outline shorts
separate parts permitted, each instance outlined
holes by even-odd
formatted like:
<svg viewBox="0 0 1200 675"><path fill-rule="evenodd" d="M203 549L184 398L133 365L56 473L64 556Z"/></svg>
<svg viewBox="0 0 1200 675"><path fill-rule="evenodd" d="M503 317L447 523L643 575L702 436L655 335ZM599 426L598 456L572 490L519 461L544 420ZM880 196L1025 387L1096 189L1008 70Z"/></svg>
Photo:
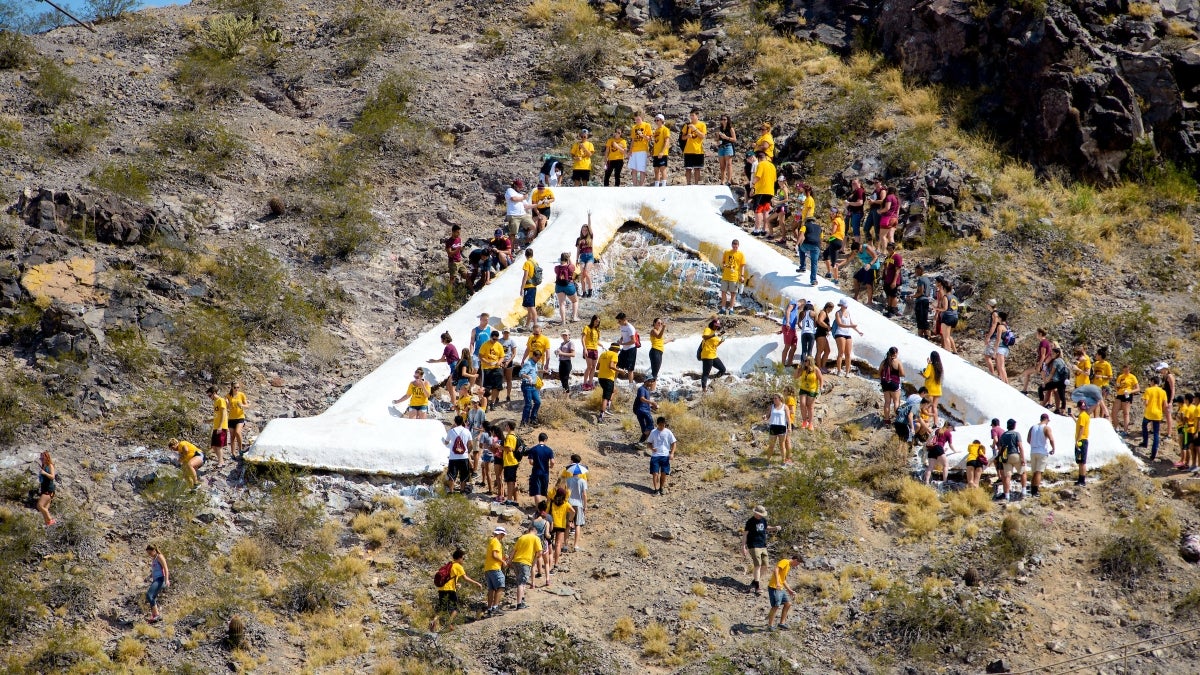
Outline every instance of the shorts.
<svg viewBox="0 0 1200 675"><path fill-rule="evenodd" d="M771 209L771 205L773 196L769 194L755 194L752 198L752 205L755 213L768 213Z"/></svg>
<svg viewBox="0 0 1200 675"><path fill-rule="evenodd" d="M519 465L505 466L503 468L503 478L504 482L512 483L516 482Z"/></svg>
<svg viewBox="0 0 1200 675"><path fill-rule="evenodd" d="M985 459L980 459L970 460L966 462L967 466L974 468L985 468L989 462Z"/></svg>
<svg viewBox="0 0 1200 675"><path fill-rule="evenodd" d="M906 422L894 422L893 426L899 439L903 442L909 442L911 438L910 428Z"/></svg>
<svg viewBox="0 0 1200 675"><path fill-rule="evenodd" d="M436 605L436 611L440 613L452 613L457 611L458 603L458 597L456 591L447 591L439 590Z"/></svg>
<svg viewBox="0 0 1200 675"><path fill-rule="evenodd" d="M569 282L565 284L555 284L555 293L560 293L573 298L577 293L576 285L572 282Z"/></svg>
<svg viewBox="0 0 1200 675"><path fill-rule="evenodd" d="M668 156L656 156L652 158L652 166L656 168L664 168L668 166Z"/></svg>
<svg viewBox="0 0 1200 675"><path fill-rule="evenodd" d="M1029 467L1031 471L1036 473L1044 471L1048 462L1048 455L1039 453L1031 453L1029 457Z"/></svg>
<svg viewBox="0 0 1200 675"><path fill-rule="evenodd" d="M819 392L801 389L799 389L798 392L800 395L809 397L815 399L818 397Z"/></svg>
<svg viewBox="0 0 1200 675"><path fill-rule="evenodd" d="M738 281L731 281L722 279L720 283L720 289L722 293L728 293L734 295L738 294L738 288L740 284Z"/></svg>
<svg viewBox="0 0 1200 675"><path fill-rule="evenodd" d="M481 462L485 464L493 463L495 456L490 450L482 452L481 458Z"/></svg>
<svg viewBox="0 0 1200 675"><path fill-rule="evenodd" d="M657 474L670 475L670 456L652 456L649 463L651 474Z"/></svg>
<svg viewBox="0 0 1200 675"><path fill-rule="evenodd" d="M900 387L900 382L881 382L881 390L884 392L894 392L899 391Z"/></svg>
<svg viewBox="0 0 1200 675"><path fill-rule="evenodd" d="M535 228L532 218L527 214L523 214L518 216L514 215L506 215L505 220L510 235L515 242L517 231L522 228L531 229Z"/></svg>
<svg viewBox="0 0 1200 675"><path fill-rule="evenodd" d="M592 360L598 360L599 354L599 349L588 349L584 351L585 359Z"/></svg>
<svg viewBox="0 0 1200 675"><path fill-rule="evenodd" d="M1023 463L1024 463L1019 453L1012 452L1007 456L1006 464L1014 469L1020 469Z"/></svg>
<svg viewBox="0 0 1200 675"><path fill-rule="evenodd" d="M578 253L578 261L580 264L591 263L595 261L594 255L591 251L586 253Z"/></svg>
<svg viewBox="0 0 1200 675"><path fill-rule="evenodd" d="M837 264L843 245L842 239L833 239L828 241L825 249L823 253L823 259L832 264Z"/></svg>
<svg viewBox="0 0 1200 675"><path fill-rule="evenodd" d="M684 153L683 157L684 161L684 169L696 169L704 167L704 153Z"/></svg>
<svg viewBox="0 0 1200 675"><path fill-rule="evenodd" d="M749 551L751 559L751 564L757 566L766 566L769 562L769 556L767 548L751 548Z"/></svg>
<svg viewBox="0 0 1200 675"><path fill-rule="evenodd" d="M647 167L647 151L636 151L631 153L628 162L630 171L645 172Z"/></svg>
<svg viewBox="0 0 1200 675"><path fill-rule="evenodd" d="M854 280L864 285L874 285L876 278L876 271L868 267L862 267L854 275Z"/></svg>
<svg viewBox="0 0 1200 675"><path fill-rule="evenodd" d="M771 607L773 608L785 606L791 604L788 593L783 589L768 588L768 595Z"/></svg>
<svg viewBox="0 0 1200 675"><path fill-rule="evenodd" d="M732 143L723 143L718 146L717 153L717 157L732 157L735 153L735 149Z"/></svg>
<svg viewBox="0 0 1200 675"><path fill-rule="evenodd" d="M891 229L897 226L898 218L894 216L882 216L879 222L879 226L881 230L886 229Z"/></svg>
<svg viewBox="0 0 1200 675"><path fill-rule="evenodd" d="M456 388L465 388L469 386L470 382L469 378L460 378L454 382Z"/></svg>
<svg viewBox="0 0 1200 675"><path fill-rule="evenodd" d="M216 448L224 448L228 443L228 432L225 428L220 430L213 430L212 433L210 446Z"/></svg>
<svg viewBox="0 0 1200 675"><path fill-rule="evenodd" d="M618 355L617 364L618 369L628 371L632 371L636 368L637 347L630 348L621 350Z"/></svg>
<svg viewBox="0 0 1200 675"><path fill-rule="evenodd" d="M945 450L943 446L926 446L926 453L927 459L931 461L941 457L945 454Z"/></svg>
<svg viewBox="0 0 1200 675"><path fill-rule="evenodd" d="M504 387L503 369L498 368L486 369L483 372L483 388L490 390L498 390Z"/></svg>
<svg viewBox="0 0 1200 675"><path fill-rule="evenodd" d="M470 459L462 458L464 459L453 459L449 461L447 472L447 479L451 481L457 480L467 482L470 478Z"/></svg>
<svg viewBox="0 0 1200 675"><path fill-rule="evenodd" d="M547 494L549 476L545 474L531 474L528 482L529 488L529 492L531 496L535 495L546 496Z"/></svg>
<svg viewBox="0 0 1200 675"><path fill-rule="evenodd" d="M245 418L238 418L236 419L231 419L227 422L230 429L234 429L245 424Z"/></svg>
<svg viewBox="0 0 1200 675"><path fill-rule="evenodd" d="M796 346L798 343L796 329L786 325L782 327L782 333L784 344L790 346Z"/></svg>
<svg viewBox="0 0 1200 675"><path fill-rule="evenodd" d="M1132 394L1116 394L1116 400L1125 403L1131 403L1133 398Z"/></svg>
<svg viewBox="0 0 1200 675"><path fill-rule="evenodd" d="M1087 464L1088 439L1083 439L1076 444L1075 455L1075 462L1078 464Z"/></svg>
<svg viewBox="0 0 1200 675"><path fill-rule="evenodd" d="M885 297L890 298L896 298L899 291L899 287L885 282L883 286Z"/></svg>
<svg viewBox="0 0 1200 675"><path fill-rule="evenodd" d="M506 584L506 580L503 571L497 570L484 572L485 581L485 585L488 590L503 590Z"/></svg>
<svg viewBox="0 0 1200 675"><path fill-rule="evenodd" d="M787 431L787 425L777 425L773 424L769 426L769 434L772 436L780 436L784 435Z"/></svg>
<svg viewBox="0 0 1200 675"><path fill-rule="evenodd" d="M591 175L591 169L573 169L571 176L572 183L577 183L581 182L585 184L590 181Z"/></svg>
<svg viewBox="0 0 1200 675"><path fill-rule="evenodd" d="M415 406L409 405L406 411L428 412L428 405Z"/></svg>
<svg viewBox="0 0 1200 675"><path fill-rule="evenodd" d="M1000 346L996 348L995 353L996 355L1007 358L1009 351L1009 347Z"/></svg>
<svg viewBox="0 0 1200 675"><path fill-rule="evenodd" d="M448 271L449 275L452 280L463 276L466 276L468 271L466 265L461 261L448 261Z"/></svg>
<svg viewBox="0 0 1200 675"><path fill-rule="evenodd" d="M612 397L615 386L615 383L613 379L597 378L600 385L603 400L610 401Z"/></svg>
<svg viewBox="0 0 1200 675"><path fill-rule="evenodd" d="M940 323L951 328L956 327L959 321L959 317L958 313L952 310L946 310L942 312L940 319Z"/></svg>
<svg viewBox="0 0 1200 675"><path fill-rule="evenodd" d="M536 297L537 287L528 287L523 289L522 294L522 307L527 308L536 307Z"/></svg>
<svg viewBox="0 0 1200 675"><path fill-rule="evenodd" d="M575 521L574 523L578 528L586 524L584 513L585 506L581 503L579 504L571 503L575 510Z"/></svg>
<svg viewBox="0 0 1200 675"><path fill-rule="evenodd" d="M511 569L511 573L513 577L515 585L520 586L530 585L532 579L531 566L523 563L514 562Z"/></svg>
<svg viewBox="0 0 1200 675"><path fill-rule="evenodd" d="M922 297L915 300L914 306L915 320L918 330L926 331L930 328L929 319L929 298Z"/></svg>
<svg viewBox="0 0 1200 675"><path fill-rule="evenodd" d="M549 219L551 215L551 207L545 207L541 208L535 208L534 211L539 215L547 219Z"/></svg>

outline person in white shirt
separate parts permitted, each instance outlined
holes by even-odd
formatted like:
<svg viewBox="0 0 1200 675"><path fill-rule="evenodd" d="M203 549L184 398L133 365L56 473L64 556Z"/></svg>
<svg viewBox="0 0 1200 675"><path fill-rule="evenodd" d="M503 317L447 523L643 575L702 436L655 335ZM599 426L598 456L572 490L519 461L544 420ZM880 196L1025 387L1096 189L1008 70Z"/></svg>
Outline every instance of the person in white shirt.
<svg viewBox="0 0 1200 675"><path fill-rule="evenodd" d="M652 431L647 439L653 449L650 461L650 469L653 494L661 496L664 492L671 469L670 464L677 447L677 439L669 428L665 417L659 416L656 421L656 428Z"/></svg>
<svg viewBox="0 0 1200 675"><path fill-rule="evenodd" d="M511 187L505 191L506 216L505 221L508 228L510 238L515 247L519 239L518 234L524 235L526 243L530 238L530 233L534 231L536 227L526 208L532 206L524 192L525 186L523 180L518 178L513 181Z"/></svg>
<svg viewBox="0 0 1200 675"><path fill-rule="evenodd" d="M575 508L574 531L572 543L569 552L579 551L579 538L582 527L585 523L584 513L587 505L588 479L588 468L581 463L581 455L573 454L570 459L572 463L563 471L562 475L565 479L568 492L568 503Z"/></svg>
<svg viewBox="0 0 1200 675"><path fill-rule="evenodd" d="M470 451L472 437L470 430L466 427L464 418L461 414L454 417L455 426L448 431L443 441L444 445L449 449L447 475L446 473L447 492L453 492L457 481L460 490L465 494L469 493L471 476Z"/></svg>
<svg viewBox="0 0 1200 675"><path fill-rule="evenodd" d="M620 346L617 363L617 369L628 372L628 380L631 385L633 382L637 356L637 344L638 340L636 329L628 320L624 311L615 315L619 325L620 336L618 341Z"/></svg>
<svg viewBox="0 0 1200 675"><path fill-rule="evenodd" d="M1038 423L1032 426L1027 433L1027 442L1029 446L1029 468L1032 473L1030 492L1031 496L1039 496L1041 477L1048 461L1048 456L1055 453L1055 442L1050 425L1049 414L1043 413Z"/></svg>

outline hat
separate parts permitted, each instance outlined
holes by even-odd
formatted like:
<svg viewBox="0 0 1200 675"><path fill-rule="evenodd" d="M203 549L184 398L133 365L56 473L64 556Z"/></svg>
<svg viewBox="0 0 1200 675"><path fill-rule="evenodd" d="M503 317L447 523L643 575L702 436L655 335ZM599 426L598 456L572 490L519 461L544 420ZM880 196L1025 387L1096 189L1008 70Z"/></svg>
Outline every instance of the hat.
<svg viewBox="0 0 1200 675"><path fill-rule="evenodd" d="M508 334L510 333L510 329L508 328L503 328L501 332L504 334Z"/></svg>
<svg viewBox="0 0 1200 675"><path fill-rule="evenodd" d="M582 128L580 132L581 134L585 135L589 135L590 131L586 128Z"/></svg>
<svg viewBox="0 0 1200 675"><path fill-rule="evenodd" d="M835 213L839 213L841 209L837 206L832 206L830 210Z"/></svg>
<svg viewBox="0 0 1200 675"><path fill-rule="evenodd" d="M839 307L848 307L849 303L848 299L844 298L841 298L837 303Z"/></svg>
<svg viewBox="0 0 1200 675"><path fill-rule="evenodd" d="M987 301L988 306L993 307L997 306L998 302L996 298L992 298Z"/></svg>
<svg viewBox="0 0 1200 675"><path fill-rule="evenodd" d="M513 186L519 189L525 188L524 187L524 182L522 179L518 178L513 181Z"/></svg>
<svg viewBox="0 0 1200 675"><path fill-rule="evenodd" d="M765 507L761 505L757 505L759 506L754 507L753 511L754 515L765 517L767 516L767 511Z"/></svg>
<svg viewBox="0 0 1200 675"><path fill-rule="evenodd" d="M745 156L748 157L755 156L755 151L753 150L747 150Z"/></svg>
<svg viewBox="0 0 1200 675"><path fill-rule="evenodd" d="M610 342L609 350L619 350L621 345L617 342L612 342L611 344Z"/></svg>
<svg viewBox="0 0 1200 675"><path fill-rule="evenodd" d="M568 330L564 330L560 332L562 336L570 336L570 332Z"/></svg>
<svg viewBox="0 0 1200 675"><path fill-rule="evenodd" d="M656 382L657 378L655 376L651 375L651 376L646 378L643 382L643 384L647 384L652 382Z"/></svg>
<svg viewBox="0 0 1200 675"><path fill-rule="evenodd" d="M1169 368L1169 363L1162 361L1154 366L1154 371L1160 371Z"/></svg>
<svg viewBox="0 0 1200 675"><path fill-rule="evenodd" d="M470 398L470 402L473 403L479 403L481 398L477 395L471 395Z"/></svg>
<svg viewBox="0 0 1200 675"><path fill-rule="evenodd" d="M655 115L654 119L662 121L665 121L665 118L663 114L660 113Z"/></svg>
<svg viewBox="0 0 1200 675"><path fill-rule="evenodd" d="M501 526L497 526L493 531L493 535L506 535L507 533L506 529Z"/></svg>
<svg viewBox="0 0 1200 675"><path fill-rule="evenodd" d="M506 231L502 228L497 228L494 233L495 238L496 237L500 237L504 235Z"/></svg>
<svg viewBox="0 0 1200 675"><path fill-rule="evenodd" d="M804 309L808 310L815 309L814 305L810 302L806 302L804 306Z"/></svg>

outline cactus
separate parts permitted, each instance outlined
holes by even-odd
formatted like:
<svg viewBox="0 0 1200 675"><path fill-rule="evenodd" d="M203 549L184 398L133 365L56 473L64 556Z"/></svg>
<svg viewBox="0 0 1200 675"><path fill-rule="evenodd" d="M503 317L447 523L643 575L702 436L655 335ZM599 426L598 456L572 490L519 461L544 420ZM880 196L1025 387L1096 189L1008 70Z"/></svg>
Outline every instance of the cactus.
<svg viewBox="0 0 1200 675"><path fill-rule="evenodd" d="M244 646L245 642L245 624L243 619L237 615L233 615L229 621L227 635L227 643L232 648L238 648Z"/></svg>

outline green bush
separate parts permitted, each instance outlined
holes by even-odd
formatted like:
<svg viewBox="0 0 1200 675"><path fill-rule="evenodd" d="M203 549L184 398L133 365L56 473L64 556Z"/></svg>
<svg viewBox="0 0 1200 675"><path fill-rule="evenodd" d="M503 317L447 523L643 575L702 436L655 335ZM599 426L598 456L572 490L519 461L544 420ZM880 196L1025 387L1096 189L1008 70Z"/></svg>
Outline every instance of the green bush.
<svg viewBox="0 0 1200 675"><path fill-rule="evenodd" d="M15 442L21 429L34 420L31 411L40 394L38 384L17 371L10 370L0 372L0 447L7 446Z"/></svg>
<svg viewBox="0 0 1200 675"><path fill-rule="evenodd" d="M0 473L0 499L15 502L23 502L30 497L31 493L36 490L37 485L29 472L21 470Z"/></svg>
<svg viewBox="0 0 1200 675"><path fill-rule="evenodd" d="M131 12L139 8L142 4L142 0L87 0L87 5L94 19L98 21L108 21L119 17L127 12Z"/></svg>
<svg viewBox="0 0 1200 675"><path fill-rule="evenodd" d="M1133 518L1101 538L1097 555L1098 571L1103 575L1127 587L1135 587L1143 577L1159 572L1167 564L1160 529L1147 518Z"/></svg>
<svg viewBox="0 0 1200 675"><path fill-rule="evenodd" d="M840 499L855 480L845 453L826 448L799 455L792 467L787 469L776 479L759 490L758 497L772 515L772 520L783 528L780 535L783 542L799 542L816 529L823 519L842 517Z"/></svg>
<svg viewBox="0 0 1200 675"><path fill-rule="evenodd" d="M384 9L380 3L366 0L355 0L341 6L345 9L334 17L325 27L331 34L349 36L340 49L341 59L334 70L342 77L358 75L382 49L400 40L407 29L395 12Z"/></svg>
<svg viewBox="0 0 1200 675"><path fill-rule="evenodd" d="M148 344L140 330L135 325L111 329L106 334L107 340L121 366L128 371L135 373L143 373L156 364L159 358L159 352Z"/></svg>
<svg viewBox="0 0 1200 675"><path fill-rule="evenodd" d="M330 258L344 260L355 254L369 249L378 241L382 233L376 217L370 211L367 197L358 192L344 191L340 196L334 195L321 203L311 221L311 238L318 254Z"/></svg>
<svg viewBox="0 0 1200 675"><path fill-rule="evenodd" d="M439 318L447 316L461 306L469 297L467 291L461 283L450 283L444 275L432 275L426 279L425 290L420 294L410 299L407 305L420 314L430 318Z"/></svg>
<svg viewBox="0 0 1200 675"><path fill-rule="evenodd" d="M674 312L702 300L702 289L696 284L688 283L671 272L666 262L650 261L638 266L619 266L613 278L606 285L606 293L609 300L608 305L618 311L624 311L633 324L649 326L655 317Z"/></svg>
<svg viewBox="0 0 1200 675"><path fill-rule="evenodd" d="M216 0L212 4L214 8L222 11L231 12L239 16L248 16L260 22L275 17L284 7L282 0Z"/></svg>
<svg viewBox="0 0 1200 675"><path fill-rule="evenodd" d="M479 514L474 505L464 496L457 494L450 494L426 501L426 518L420 529L419 539L426 548L450 549L460 546L466 548L477 540Z"/></svg>
<svg viewBox="0 0 1200 675"><path fill-rule="evenodd" d="M229 13L210 16L197 32L197 42L201 47L212 51L226 59L233 59L241 54L248 40L258 32L259 28L253 16L239 16Z"/></svg>
<svg viewBox="0 0 1200 675"><path fill-rule="evenodd" d="M44 112L54 109L75 99L81 83L55 62L49 59L42 59L38 64L38 74L32 88L37 100L37 108Z"/></svg>
<svg viewBox="0 0 1200 675"><path fill-rule="evenodd" d="M181 472L171 472L165 471L148 484L141 494L144 499L151 505L158 516L175 521L186 521L192 519L208 502L204 494L197 490L193 490L191 484L182 476Z"/></svg>
<svg viewBox="0 0 1200 675"><path fill-rule="evenodd" d="M132 440L165 444L169 438L187 439L196 437L204 432L205 428L199 424L199 418L196 413L197 403L175 390L149 388L136 393L129 400L125 409L130 415L122 427Z"/></svg>
<svg viewBox="0 0 1200 675"><path fill-rule="evenodd" d="M178 114L170 120L160 124L152 130L151 136L159 152L164 155L182 157L185 164L199 172L210 173L221 171L243 153L246 147L242 139L217 121L215 113L191 113Z"/></svg>
<svg viewBox="0 0 1200 675"><path fill-rule="evenodd" d="M0 30L0 70L24 69L31 65L36 55L36 51L28 37L17 32L8 30Z"/></svg>
<svg viewBox="0 0 1200 675"><path fill-rule="evenodd" d="M1036 554L1044 547L1044 539L1039 526L1035 521L1012 514L1004 516L1001 529L990 539L986 551L992 555L993 567L996 571Z"/></svg>
<svg viewBox="0 0 1200 675"><path fill-rule="evenodd" d="M258 335L273 335L306 336L325 320L326 309L310 299L304 289L289 282L285 266L263 247L252 244L247 246L233 246L222 250L218 256L222 263L212 272L218 288L232 306L251 337ZM261 298L273 298L273 302L262 302Z"/></svg>
<svg viewBox="0 0 1200 675"><path fill-rule="evenodd" d="M328 608L341 603L346 598L346 582L338 580L333 572L334 560L330 555L316 552L305 552L296 560L287 565L287 577L292 582L277 595L285 609L298 612L312 612Z"/></svg>
<svg viewBox="0 0 1200 675"><path fill-rule="evenodd" d="M272 491L264 510L266 518L263 528L267 536L275 543L281 546L293 548L305 544L321 521L322 509L318 506L311 506L304 504L301 498L303 491L279 489L278 487Z"/></svg>
<svg viewBox="0 0 1200 675"><path fill-rule="evenodd" d="M189 369L195 373L208 373L214 380L227 380L242 367L242 358L245 347L245 332L240 323L225 310L204 307L192 304L174 317L175 331L172 337L182 350Z"/></svg>
<svg viewBox="0 0 1200 675"><path fill-rule="evenodd" d="M1117 370L1124 363L1129 363L1135 371L1139 371L1158 358L1158 347L1153 338L1154 332L1153 328L1158 325L1158 320L1148 304L1141 303L1138 309L1118 314L1087 313L1074 322L1072 332L1076 342L1092 345L1108 345L1110 350L1110 358Z"/></svg>
<svg viewBox="0 0 1200 675"><path fill-rule="evenodd" d="M1173 605L1173 613L1176 618L1186 620L1191 620L1196 617L1200 617L1200 584L1193 587L1179 600Z"/></svg>
<svg viewBox="0 0 1200 675"><path fill-rule="evenodd" d="M197 45L191 49L178 61L175 82L183 94L196 102L212 104L224 102L240 95L246 88L249 74L245 65L236 59L226 59L217 50Z"/></svg>
<svg viewBox="0 0 1200 675"><path fill-rule="evenodd" d="M155 173L146 163L136 160L128 161L110 161L94 169L89 175L91 182L98 188L119 194L132 199L145 200L150 197L150 185L156 178Z"/></svg>
<svg viewBox="0 0 1200 675"><path fill-rule="evenodd" d="M15 148L19 143L19 135L23 130L23 126L18 118L6 115L0 115L0 148Z"/></svg>
<svg viewBox="0 0 1200 675"><path fill-rule="evenodd" d="M1000 635L1005 625L1002 612L995 601L978 599L965 594L954 595L930 586L915 590L898 583L892 587L882 599L882 605L871 614L868 622L859 630L876 645L895 650L902 655L930 661L952 645L977 644Z"/></svg>
<svg viewBox="0 0 1200 675"><path fill-rule="evenodd" d="M96 143L108 135L107 116L101 111L94 111L84 116L57 120L51 124L51 133L46 142L49 147L64 155L73 156L92 151Z"/></svg>
<svg viewBox="0 0 1200 675"><path fill-rule="evenodd" d="M398 73L391 73L379 84L374 92L367 98L359 117L350 130L368 146L377 146L388 132L407 119L407 111L411 89L406 77Z"/></svg>

